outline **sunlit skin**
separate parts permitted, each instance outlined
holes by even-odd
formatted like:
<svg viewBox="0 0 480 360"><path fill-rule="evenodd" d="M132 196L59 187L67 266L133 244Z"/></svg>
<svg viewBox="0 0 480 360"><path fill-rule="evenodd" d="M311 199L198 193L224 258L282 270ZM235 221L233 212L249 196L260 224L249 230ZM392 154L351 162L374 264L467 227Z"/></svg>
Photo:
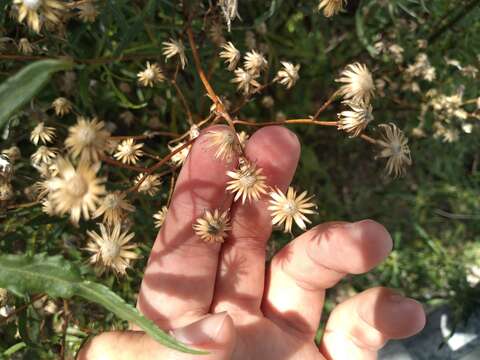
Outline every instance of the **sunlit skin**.
<svg viewBox="0 0 480 360"><path fill-rule="evenodd" d="M188 355L167 349L139 331L110 332L99 335L82 348L78 359L158 359L253 360L376 359L378 350L389 340L408 337L420 331L426 322L422 305L384 288L369 289L338 305L328 318L325 334L319 346L315 344L314 338L321 316L326 289L333 287L346 275L368 272L384 260L392 249L391 237L383 226L371 220L353 223L337 222L315 226L295 239L277 253L269 264L265 262L265 250L272 231L271 217L268 211L268 197L263 197L258 201L232 204L230 213L231 229L225 243L206 244L195 235L192 225L205 209L228 208L233 196L224 190L229 177L225 173L234 169L237 162L215 159L215 149L206 145L205 130L193 146L180 174L167 216L154 244L139 293L137 308L165 330L171 330L178 339L194 348L209 351L208 355ZM300 145L296 136L284 127L268 127L257 131L246 144L245 153L249 160L261 167L269 185L285 191L293 178L300 156Z"/></svg>

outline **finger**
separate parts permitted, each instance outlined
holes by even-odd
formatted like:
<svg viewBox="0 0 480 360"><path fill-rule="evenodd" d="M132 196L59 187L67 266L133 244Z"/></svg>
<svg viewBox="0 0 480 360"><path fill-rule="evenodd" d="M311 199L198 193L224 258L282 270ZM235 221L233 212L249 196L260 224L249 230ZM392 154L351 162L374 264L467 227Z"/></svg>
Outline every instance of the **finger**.
<svg viewBox="0 0 480 360"><path fill-rule="evenodd" d="M227 179L226 171L231 170L236 166L237 158L227 161L215 158L216 149L210 142L212 131L230 131L226 126L217 126L203 131L192 147L189 155L179 175L167 216L154 244L143 279L138 300L138 307L140 311L163 328L179 327L192 322L208 312L211 303L218 261L219 244L206 244L194 233L192 226L198 217L202 215L206 209L228 209L231 204L231 196L225 193Z"/></svg>
<svg viewBox="0 0 480 360"><path fill-rule="evenodd" d="M391 250L392 246L391 237L383 226L371 220L366 220L355 223L327 223L317 226L305 233L283 248L272 260L267 276L267 284L264 302L262 306L265 315L282 326L292 327L302 334L312 339L315 335L319 323L324 300L325 290L336 284L346 273L357 274L367 272L384 260Z"/></svg>
<svg viewBox="0 0 480 360"><path fill-rule="evenodd" d="M357 295L336 307L330 315L320 347L322 353L329 360L355 359L364 360L376 359L378 350L383 347L388 340L405 338L413 335L422 330L425 325L425 314L421 304L412 299L405 298L386 288L373 288Z"/></svg>
<svg viewBox="0 0 480 360"><path fill-rule="evenodd" d="M94 338L82 348L76 359L81 360L129 360L133 359L142 360L158 359L187 360L199 359L212 360L230 360L235 345L236 335L232 319L225 312L220 314L212 315L185 327L173 331L173 336L190 348L209 352L205 355L195 355L183 353L165 347L144 333L137 331L104 333Z"/></svg>
<svg viewBox="0 0 480 360"><path fill-rule="evenodd" d="M232 219L232 228L228 242L223 245L220 260L220 270L217 276L213 305L213 312L228 311L236 320L235 314L239 312L259 313L264 284L265 264L265 251L266 243L270 236L272 227L270 213L267 209L268 205L268 198L264 197L257 201L237 202L233 205L231 213ZM263 175L267 176L267 184L285 190L291 182L297 166L300 154L300 144L295 134L283 127L274 126L261 129L254 133L248 142L245 151L247 158L263 170Z"/></svg>

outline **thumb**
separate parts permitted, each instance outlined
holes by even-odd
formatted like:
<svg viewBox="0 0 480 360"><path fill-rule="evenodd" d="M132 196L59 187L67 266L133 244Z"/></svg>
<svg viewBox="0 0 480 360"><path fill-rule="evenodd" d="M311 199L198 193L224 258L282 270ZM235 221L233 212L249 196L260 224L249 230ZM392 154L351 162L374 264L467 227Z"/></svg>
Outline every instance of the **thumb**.
<svg viewBox="0 0 480 360"><path fill-rule="evenodd" d="M200 320L185 327L173 330L172 335L178 340L186 345L195 349L208 351L209 355L202 355L200 359L209 360L222 360L230 359L234 349L236 337L236 333L232 319L226 312L210 315ZM181 354L176 354L175 359L184 360L199 359L199 355Z"/></svg>
<svg viewBox="0 0 480 360"><path fill-rule="evenodd" d="M107 359L124 360L139 360L157 358L164 360L192 360L196 359L209 360L226 360L231 358L235 346L236 334L232 319L226 312L209 315L200 320L182 328L171 331L171 335L192 349L207 351L208 355L195 355L183 353L163 346L142 332L136 331L114 332L104 333L94 338L83 346L77 357L78 360L103 360Z"/></svg>

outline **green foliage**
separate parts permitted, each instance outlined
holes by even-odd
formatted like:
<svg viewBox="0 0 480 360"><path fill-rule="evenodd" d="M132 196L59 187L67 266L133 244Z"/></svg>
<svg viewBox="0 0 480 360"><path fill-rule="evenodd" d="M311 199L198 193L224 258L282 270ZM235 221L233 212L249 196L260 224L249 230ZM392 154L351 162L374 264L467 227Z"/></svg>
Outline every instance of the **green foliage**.
<svg viewBox="0 0 480 360"><path fill-rule="evenodd" d="M196 351L184 346L161 330L151 321L142 316L138 311L104 285L81 279L80 272L73 265L59 256L49 257L44 254L39 254L32 257L20 255L0 255L0 287L5 288L18 296L24 296L31 293L45 293L52 297L70 298L75 295L101 305L122 319L136 324L153 338L162 344L176 350L193 354L203 354L204 352Z"/></svg>
<svg viewBox="0 0 480 360"><path fill-rule="evenodd" d="M480 93L479 75L467 75L465 67L480 68L480 0L361 0L349 0L345 11L327 20L317 9L318 1L273 0L269 1L238 1L241 20L234 20L230 34L223 28L222 37L233 42L243 55L250 49L245 37L254 37L256 49L265 53L269 66L259 81L263 84L271 83L283 60L301 65L299 82L290 90L273 83L246 101L231 82L232 76L217 55L221 48L211 40L211 24L225 24L215 1L96 1L99 15L93 23L80 21L76 15L59 31L44 29L38 36L9 16L11 1L0 1L0 40L9 39L0 43L0 152L14 145L20 148L23 156L16 162L12 185L15 197L8 203L0 203L0 255L0 268L1 285L23 296L8 300L10 308L26 306L16 319L0 327L0 353L8 358L57 359L64 342L60 315L46 312L47 305L64 306L59 298L46 303L30 305L24 294L48 293L55 297L67 297L71 316L66 332L67 353L73 355L87 336L114 328L125 328L125 320L136 321L130 307L118 314L120 298L134 305L155 234L152 215L168 202L170 187L179 170L171 166L160 169L170 171L157 195L129 193L129 200L137 207L125 224L135 233L136 252L142 256L121 279L107 272L100 276L86 261L86 231L96 228L97 219L81 222L78 228L70 224L67 217L51 217L29 196L32 184L42 179L31 165L30 157L37 149L28 140L29 133L40 120L57 130L57 139L50 145L64 151L64 140L78 115L104 120L114 136L141 136L154 133L185 134L189 129L187 111L171 80L180 87L196 124L209 116L210 104L196 71L185 31L187 23L193 28L203 66L215 91L231 104L232 116L260 123L285 118L309 117L339 88L335 80L346 65L357 61L367 64L377 82L376 96L372 102L375 118L365 132L376 138L379 124L393 122L408 135L413 162L405 178L393 180L384 177L384 161L375 158L379 150L357 138L351 138L333 128L291 125L302 143L302 158L293 185L315 194L319 212L313 223L338 220L353 221L371 218L384 224L394 238L394 251L380 267L367 275L348 277L327 296L327 311L348 295L376 285L390 286L424 302L429 309L441 303L451 305L461 321L479 305L480 286L470 280L474 269L480 266L480 155L478 147L480 136L480 112L475 101ZM108 191L129 189L139 172L104 164L100 175L108 177ZM168 146L173 137L159 136L144 139L144 150L150 154L137 165L147 168L169 152ZM431 104L432 93L461 96L461 108L470 115L466 119L435 110ZM183 39L189 64L184 70L177 69L176 59L165 60L161 45L171 37ZM159 64L168 80L150 88L137 85L137 72L144 70L147 61ZM407 70L423 52L436 72L434 81L406 76ZM5 274L34 264L31 270L52 271L56 281L33 281L30 276L15 282ZM51 102L59 96L68 98L74 105L74 112L59 118L51 109ZM321 120L335 120L343 105L337 100L321 116ZM25 37L36 47L32 55L21 54L17 43ZM271 244L275 250L292 240L291 236L275 233ZM398 58L388 48L396 45L403 50ZM275 101L269 108L262 103L267 95ZM249 127L238 128L253 133Z"/></svg>
<svg viewBox="0 0 480 360"><path fill-rule="evenodd" d="M0 131L10 118L14 114L44 87L54 73L59 71L71 69L72 63L66 60L44 60L30 64L14 75L5 81L0 86Z"/></svg>

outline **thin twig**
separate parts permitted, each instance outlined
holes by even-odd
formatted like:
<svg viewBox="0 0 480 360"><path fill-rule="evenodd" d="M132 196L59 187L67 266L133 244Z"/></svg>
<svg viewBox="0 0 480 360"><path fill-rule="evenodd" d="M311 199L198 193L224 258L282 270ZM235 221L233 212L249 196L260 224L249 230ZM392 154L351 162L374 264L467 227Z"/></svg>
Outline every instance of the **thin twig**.
<svg viewBox="0 0 480 360"><path fill-rule="evenodd" d="M156 131L149 134L132 136L124 135L126 136L110 136L110 139L115 140L125 140L129 139L138 140L145 140L150 139L156 136L162 136L177 137L181 134L170 132Z"/></svg>
<svg viewBox="0 0 480 360"><path fill-rule="evenodd" d="M102 155L101 160L113 166L139 172L144 172L149 169L147 168L139 167L132 165L125 164L119 161L113 159L107 156L103 156Z"/></svg>
<svg viewBox="0 0 480 360"><path fill-rule="evenodd" d="M361 138L366 141L370 143L375 145L377 144L377 140L374 139L365 134L361 134L360 137Z"/></svg>
<svg viewBox="0 0 480 360"><path fill-rule="evenodd" d="M6 324L12 317L16 316L35 302L41 299L46 296L48 295L46 294L39 294L35 296L29 301L29 302L17 308L11 313L7 315L7 316L0 319L0 326Z"/></svg>
<svg viewBox="0 0 480 360"><path fill-rule="evenodd" d="M185 97L181 89L178 85L177 82L177 78L180 66L180 64L177 64L173 79L169 80L174 87L186 112L187 116L187 120L190 125L190 126L194 124L192 114L189 107Z"/></svg>
<svg viewBox="0 0 480 360"><path fill-rule="evenodd" d="M192 144L195 140L196 139L192 139L176 149L166 156L161 160L151 167L146 169L143 171L144 175L137 183L129 189L128 188L127 192L133 192L138 190L138 189L145 180L149 175L169 161L173 156Z"/></svg>
<svg viewBox="0 0 480 360"><path fill-rule="evenodd" d="M7 208L9 210L11 210L21 208L26 208L35 206L39 204L39 202L37 201L33 201L33 202L18 204L9 205Z"/></svg>
<svg viewBox="0 0 480 360"><path fill-rule="evenodd" d="M313 117L313 119L317 119L320 114L337 98L337 92L335 92L317 111Z"/></svg>
<svg viewBox="0 0 480 360"><path fill-rule="evenodd" d="M68 325L69 317L68 302L64 298L63 303L63 314L64 322L62 332L62 344L60 354L60 359L64 360L65 359L66 349L66 340Z"/></svg>
<svg viewBox="0 0 480 360"><path fill-rule="evenodd" d="M337 126L338 122L336 121L321 121L310 119L290 119L288 120L257 123L246 121L240 120L236 120L232 122L235 124L258 127L275 125L294 124L307 124L325 126Z"/></svg>

